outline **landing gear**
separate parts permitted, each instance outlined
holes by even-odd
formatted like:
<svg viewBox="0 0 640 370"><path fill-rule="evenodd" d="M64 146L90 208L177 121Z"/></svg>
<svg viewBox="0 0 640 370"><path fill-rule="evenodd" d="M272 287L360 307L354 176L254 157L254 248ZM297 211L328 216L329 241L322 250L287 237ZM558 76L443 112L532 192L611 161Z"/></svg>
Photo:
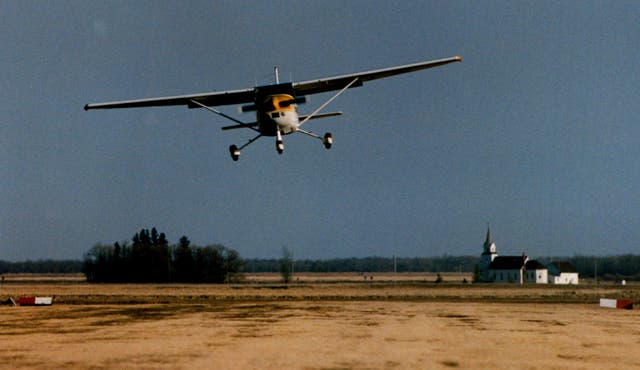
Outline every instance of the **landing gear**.
<svg viewBox="0 0 640 370"><path fill-rule="evenodd" d="M278 154L282 154L284 151L284 144L282 140L277 140L276 143L276 149L278 153Z"/></svg>
<svg viewBox="0 0 640 370"><path fill-rule="evenodd" d="M238 161L239 158L241 153L237 146L235 145L231 145L229 148L230 154L233 161Z"/></svg>
<svg viewBox="0 0 640 370"><path fill-rule="evenodd" d="M322 139L324 145L326 149L330 149L332 146L333 142L333 138L332 134L328 132L329 133L325 133L323 140Z"/></svg>
<svg viewBox="0 0 640 370"><path fill-rule="evenodd" d="M326 149L330 149L333 144L333 138L332 134L328 132L322 137L314 133L304 130L298 129L297 133L298 132L312 137L321 140L323 144ZM238 161L240 157L241 151L243 149L264 135L261 134L256 137L250 140L245 144L240 147L232 144L229 148L229 152L233 161ZM276 146L276 150L278 154L283 154L284 150L284 143L282 139L282 134L278 130L277 135Z"/></svg>
<svg viewBox="0 0 640 370"><path fill-rule="evenodd" d="M282 154L284 150L284 144L282 139L282 135L279 128L278 130L277 128L277 132L276 149L278 153L278 154Z"/></svg>
<svg viewBox="0 0 640 370"><path fill-rule="evenodd" d="M298 129L297 133L298 132L317 139L321 140L323 144L326 149L330 149L332 147L333 143L333 138L332 134L328 132L322 137L312 132L303 130L302 129Z"/></svg>
<svg viewBox="0 0 640 370"><path fill-rule="evenodd" d="M260 134L259 135L251 139L246 143L240 147L238 147L235 145L230 145L229 150L231 157L234 161L238 161L241 153L242 148L243 149L264 135Z"/></svg>

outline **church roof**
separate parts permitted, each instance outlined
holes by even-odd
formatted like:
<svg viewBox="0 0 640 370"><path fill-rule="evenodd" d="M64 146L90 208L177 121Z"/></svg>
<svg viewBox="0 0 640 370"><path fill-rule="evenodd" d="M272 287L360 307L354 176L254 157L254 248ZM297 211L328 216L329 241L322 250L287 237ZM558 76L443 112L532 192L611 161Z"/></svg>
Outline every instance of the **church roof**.
<svg viewBox="0 0 640 370"><path fill-rule="evenodd" d="M535 260L528 260L526 264L526 269L529 270L542 270L546 269L546 267L537 261Z"/></svg>
<svg viewBox="0 0 640 370"><path fill-rule="evenodd" d="M568 262L563 261L561 262L554 262L550 263L550 267L553 269L557 269L558 272L564 272L573 273L577 272L577 270L572 264Z"/></svg>
<svg viewBox="0 0 640 370"><path fill-rule="evenodd" d="M489 269L498 270L518 270L522 268L524 261L523 256L498 256L493 259L489 266Z"/></svg>
<svg viewBox="0 0 640 370"><path fill-rule="evenodd" d="M489 270L520 270L523 266L526 256L496 256L489 266ZM527 260L525 266L526 270L541 270L546 268L537 261L533 260Z"/></svg>

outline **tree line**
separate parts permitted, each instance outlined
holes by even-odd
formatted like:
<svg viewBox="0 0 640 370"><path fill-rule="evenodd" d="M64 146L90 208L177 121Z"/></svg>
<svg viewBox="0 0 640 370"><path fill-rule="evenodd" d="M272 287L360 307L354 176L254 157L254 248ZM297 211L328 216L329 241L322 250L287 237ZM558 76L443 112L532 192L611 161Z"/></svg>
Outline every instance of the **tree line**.
<svg viewBox="0 0 640 370"><path fill-rule="evenodd" d="M614 280L618 281L623 279L636 281L640 281L640 255L626 254L627 255L609 256L602 257L596 256L576 256L565 260L570 261L582 277L596 278L599 280Z"/></svg>
<svg viewBox="0 0 640 370"><path fill-rule="evenodd" d="M409 272L471 272L479 261L479 257L469 256L450 256L446 255L439 257L390 258L377 256L361 258L350 258L319 260L311 260L305 259L293 261L293 271L298 272L331 273L350 272ZM247 259L245 268L246 272L281 272L281 259Z"/></svg>
<svg viewBox="0 0 640 370"><path fill-rule="evenodd" d="M148 245L143 247L141 237L145 240L152 239L153 229L150 234L145 230L133 238L133 245L115 243L111 246L97 245L86 254L84 261L76 260L57 261L49 260L18 262L0 261L0 273L75 273L84 272L90 281L110 281L114 282L155 280L159 281L194 282L202 281L213 282L222 282L228 277L237 278L241 271L282 273L282 259L252 259L242 260L237 252L220 245L214 245L203 247L191 246L188 237L181 238L178 245L173 246L166 244L166 237L156 233L158 246ZM640 255L627 254L614 256L595 256L579 255L571 257L545 257L536 259L543 264L552 261L569 261L576 269L582 278L597 278L601 280L618 280L622 279L640 281ZM320 260L303 259L293 261L292 269L296 272L394 272L394 257L367 257ZM438 257L395 258L395 272L472 272L479 261L479 257L473 256L444 256Z"/></svg>
<svg viewBox="0 0 640 370"><path fill-rule="evenodd" d="M40 274L53 273L58 274L81 273L83 270L83 262L80 260L54 260L49 259L45 260L12 262L0 260L0 274L9 273L36 273Z"/></svg>
<svg viewBox="0 0 640 370"><path fill-rule="evenodd" d="M181 237L178 245L169 245L165 235L152 228L151 232L147 229L143 229L132 237L132 245L115 243L111 246L98 244L85 254L83 270L89 282L105 282L120 283L124 282L143 283L166 283L170 282L191 283L222 283L235 281L239 278L244 262L237 251L220 245L201 246L190 246L190 240L185 236Z"/></svg>
<svg viewBox="0 0 640 370"><path fill-rule="evenodd" d="M462 272L473 273L480 261L480 257L472 256L450 256L446 255L439 257L423 257L403 258L383 257L350 258L322 260L297 260L293 262L293 271L298 272L362 272L391 272L396 271L401 273L412 272ZM601 280L618 280L622 279L640 281L640 255L627 254L614 256L591 256L579 255L571 257L549 257L535 258L539 263L546 264L553 261L567 261L574 266L582 278L597 278ZM247 259L245 268L246 272L279 272L281 268L281 262L277 259Z"/></svg>

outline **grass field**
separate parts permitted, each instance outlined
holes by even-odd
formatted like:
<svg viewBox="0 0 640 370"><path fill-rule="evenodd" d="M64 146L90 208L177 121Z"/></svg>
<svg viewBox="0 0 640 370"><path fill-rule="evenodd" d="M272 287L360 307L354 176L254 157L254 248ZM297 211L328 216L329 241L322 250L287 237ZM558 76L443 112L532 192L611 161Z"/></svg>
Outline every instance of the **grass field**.
<svg viewBox="0 0 640 370"><path fill-rule="evenodd" d="M444 280L448 283L435 284L430 276L374 276L373 280L347 275L326 276L300 275L297 283L287 287L277 284L277 277L248 275L246 283L233 285L150 285L85 284L81 279L18 277L8 277L0 288L0 299L25 295L56 295L52 307L0 307L0 368L109 368L155 369L159 368L198 369L296 369L515 368L640 369L640 312L599 308L598 301L600 297L639 299L640 290L638 285L526 286L463 285L458 277Z"/></svg>

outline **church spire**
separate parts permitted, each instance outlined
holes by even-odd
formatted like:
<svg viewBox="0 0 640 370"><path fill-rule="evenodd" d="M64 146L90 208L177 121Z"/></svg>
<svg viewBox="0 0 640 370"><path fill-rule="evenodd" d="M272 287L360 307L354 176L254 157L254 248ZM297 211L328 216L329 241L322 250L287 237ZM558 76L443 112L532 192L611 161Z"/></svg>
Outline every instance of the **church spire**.
<svg viewBox="0 0 640 370"><path fill-rule="evenodd" d="M482 281L489 282L487 281L491 281L496 277L492 277L490 271L490 267L492 263L497 256L496 246L491 235L490 226L488 222L487 226L487 230L486 239L484 243L484 248L479 265L481 276Z"/></svg>
<svg viewBox="0 0 640 370"><path fill-rule="evenodd" d="M486 238L484 245L485 249L488 249L493 243L493 242L490 229L490 226L488 222Z"/></svg>
<svg viewBox="0 0 640 370"><path fill-rule="evenodd" d="M483 254L489 254L493 255L496 254L496 246L493 240L490 229L490 225L488 223L487 230L486 239L483 246L484 248Z"/></svg>

